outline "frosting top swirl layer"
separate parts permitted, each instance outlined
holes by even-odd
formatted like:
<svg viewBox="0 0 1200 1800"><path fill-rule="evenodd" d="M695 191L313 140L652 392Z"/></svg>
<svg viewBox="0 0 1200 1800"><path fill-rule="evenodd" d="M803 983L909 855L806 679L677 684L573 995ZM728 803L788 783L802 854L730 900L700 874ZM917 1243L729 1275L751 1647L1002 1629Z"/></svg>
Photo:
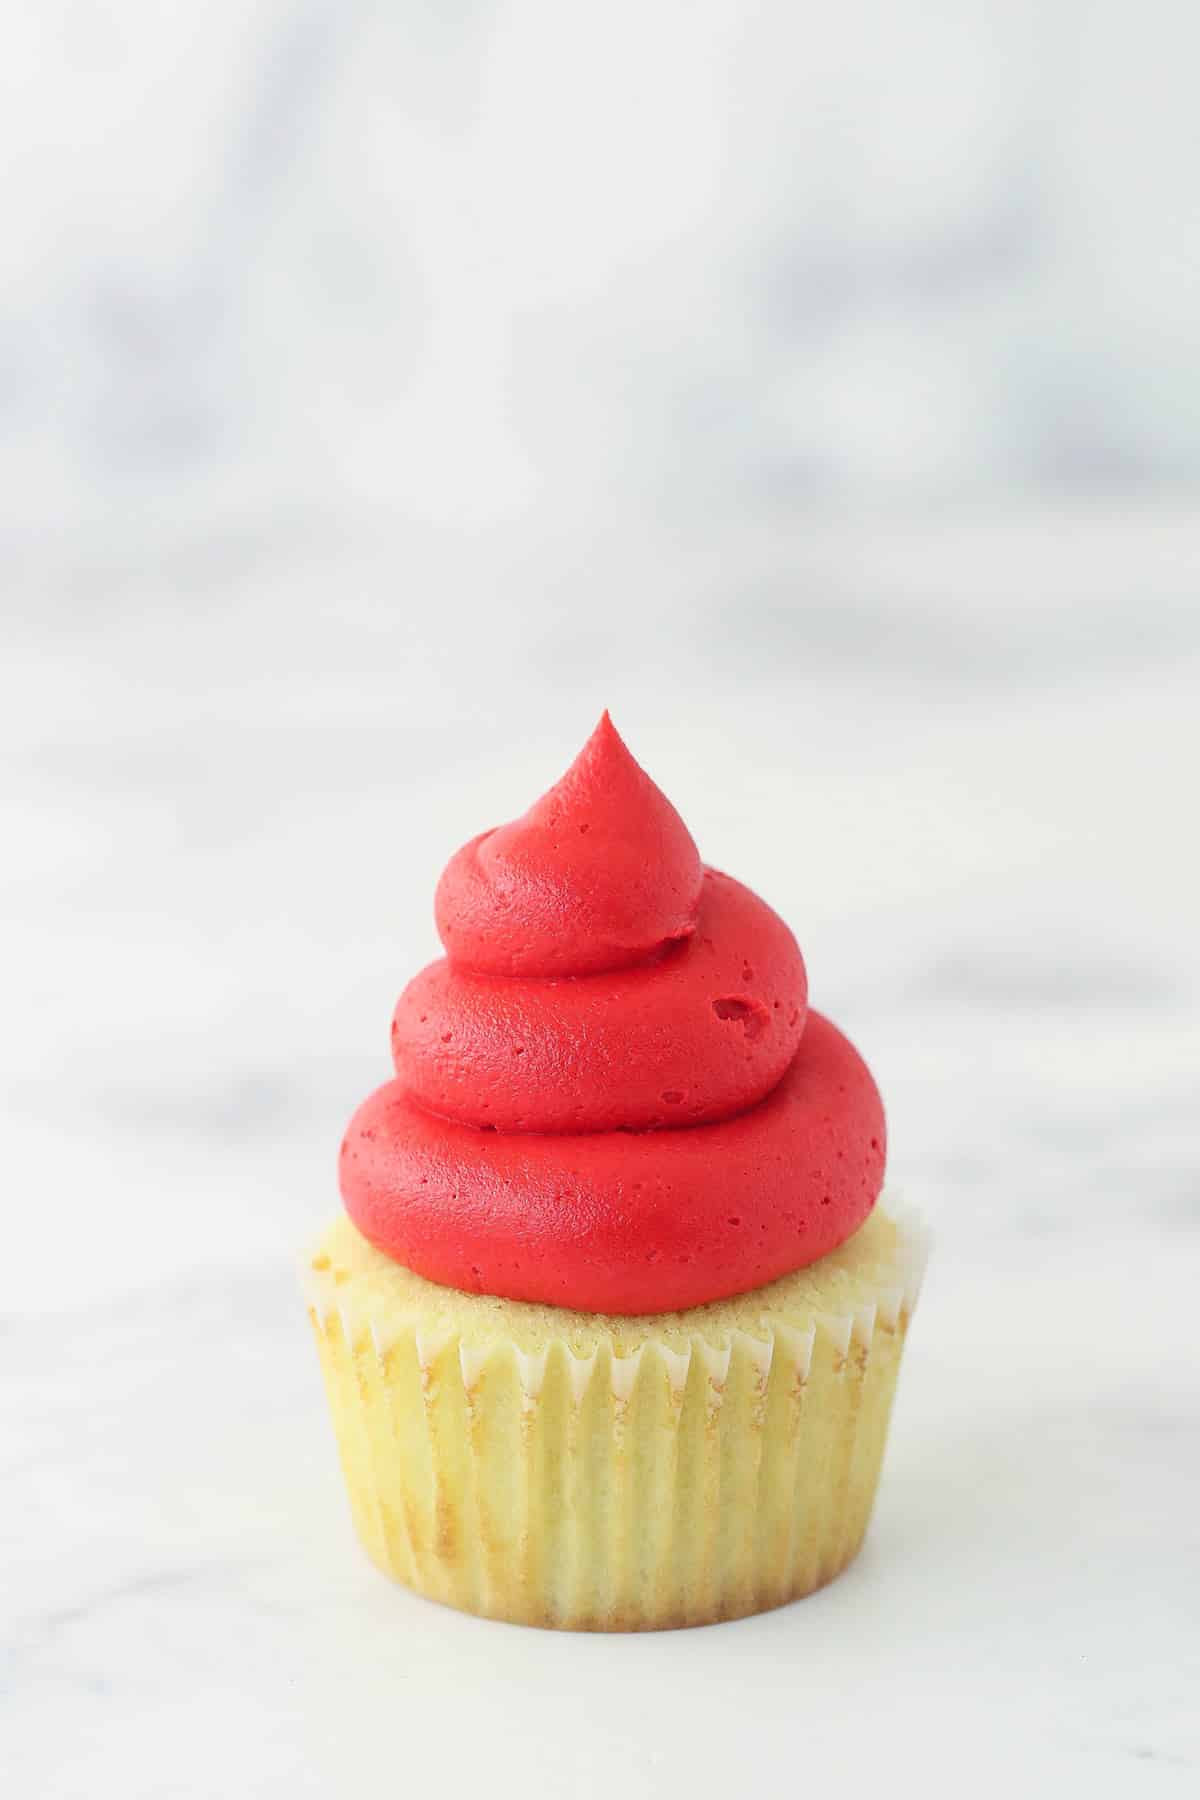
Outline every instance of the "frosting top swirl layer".
<svg viewBox="0 0 1200 1800"><path fill-rule="evenodd" d="M458 968L490 974L532 977L576 976L629 967L689 939L695 930L703 868L695 845L679 814L627 751L606 711L592 736L566 775L518 820L475 837L452 857L437 887L434 916L446 952Z"/></svg>
<svg viewBox="0 0 1200 1800"><path fill-rule="evenodd" d="M435 917L448 955L421 972L400 995L391 1027L396 1077L358 1110L342 1147L342 1193L351 1216L371 1242L428 1278L468 1290L616 1313L672 1310L742 1291L800 1267L840 1244L866 1218L883 1182L884 1124L879 1096L864 1064L830 1023L808 1013L805 966L791 931L757 895L702 863L680 815L632 758L606 714L568 774L519 820L475 838L452 858L438 886Z"/></svg>

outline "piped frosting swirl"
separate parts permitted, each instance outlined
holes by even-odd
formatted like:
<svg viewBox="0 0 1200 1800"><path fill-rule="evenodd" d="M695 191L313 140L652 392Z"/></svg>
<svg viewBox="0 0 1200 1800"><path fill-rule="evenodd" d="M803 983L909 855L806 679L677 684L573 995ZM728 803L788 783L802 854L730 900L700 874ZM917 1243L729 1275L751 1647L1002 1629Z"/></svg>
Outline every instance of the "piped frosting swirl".
<svg viewBox="0 0 1200 1800"><path fill-rule="evenodd" d="M884 1123L879 1095L861 1059L828 1021L808 1012L805 966L791 931L763 901L731 878L703 866L683 820L628 752L606 713L569 773L520 819L474 839L453 857L438 886L435 917L448 955L421 972L400 995L391 1027L396 1077L359 1108L342 1148L341 1184L348 1213L371 1242L429 1279L470 1291L612 1313L674 1311L756 1286L813 1261L843 1241L869 1213L883 1181Z"/></svg>

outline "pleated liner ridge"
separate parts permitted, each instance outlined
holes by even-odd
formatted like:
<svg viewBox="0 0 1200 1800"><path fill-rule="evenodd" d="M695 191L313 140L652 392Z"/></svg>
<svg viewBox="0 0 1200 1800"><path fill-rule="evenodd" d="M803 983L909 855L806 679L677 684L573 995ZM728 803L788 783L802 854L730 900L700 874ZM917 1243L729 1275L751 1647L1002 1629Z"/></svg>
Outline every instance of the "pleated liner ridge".
<svg viewBox="0 0 1200 1800"><path fill-rule="evenodd" d="M822 1261L746 1296L681 1313L620 1320L461 1294L427 1283L374 1251L346 1220L339 1220L304 1262L305 1283L357 1532L371 1557L386 1573L432 1599L488 1617L541 1626L597 1631L666 1628L737 1618L803 1596L832 1579L851 1561L862 1542L873 1504L903 1343L924 1268L927 1239L916 1217L889 1204Z"/></svg>

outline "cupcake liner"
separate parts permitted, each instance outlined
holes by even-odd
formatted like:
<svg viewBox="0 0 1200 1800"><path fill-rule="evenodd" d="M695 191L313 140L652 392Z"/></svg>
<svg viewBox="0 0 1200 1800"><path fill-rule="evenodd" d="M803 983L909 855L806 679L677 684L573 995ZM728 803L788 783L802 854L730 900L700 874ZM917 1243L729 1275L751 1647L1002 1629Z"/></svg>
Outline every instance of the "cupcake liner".
<svg viewBox="0 0 1200 1800"><path fill-rule="evenodd" d="M305 1284L356 1528L371 1558L392 1577L427 1596L484 1616L543 1626L596 1630L653 1629L730 1619L796 1599L831 1580L856 1554L870 1518L901 1353L924 1267L926 1236L915 1218L889 1202L842 1248L797 1274L733 1301L647 1319L606 1318L453 1293L392 1265L340 1220L305 1263Z"/></svg>

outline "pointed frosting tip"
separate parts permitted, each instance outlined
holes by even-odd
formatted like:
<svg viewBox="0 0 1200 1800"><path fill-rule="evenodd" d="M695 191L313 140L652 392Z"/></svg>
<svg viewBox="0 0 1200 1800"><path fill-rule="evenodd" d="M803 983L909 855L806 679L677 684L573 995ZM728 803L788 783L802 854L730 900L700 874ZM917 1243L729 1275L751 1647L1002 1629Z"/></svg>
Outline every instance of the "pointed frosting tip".
<svg viewBox="0 0 1200 1800"><path fill-rule="evenodd" d="M598 766L607 761L629 763L643 773L613 721L609 709L605 707L599 719L568 772L568 776L582 766Z"/></svg>

